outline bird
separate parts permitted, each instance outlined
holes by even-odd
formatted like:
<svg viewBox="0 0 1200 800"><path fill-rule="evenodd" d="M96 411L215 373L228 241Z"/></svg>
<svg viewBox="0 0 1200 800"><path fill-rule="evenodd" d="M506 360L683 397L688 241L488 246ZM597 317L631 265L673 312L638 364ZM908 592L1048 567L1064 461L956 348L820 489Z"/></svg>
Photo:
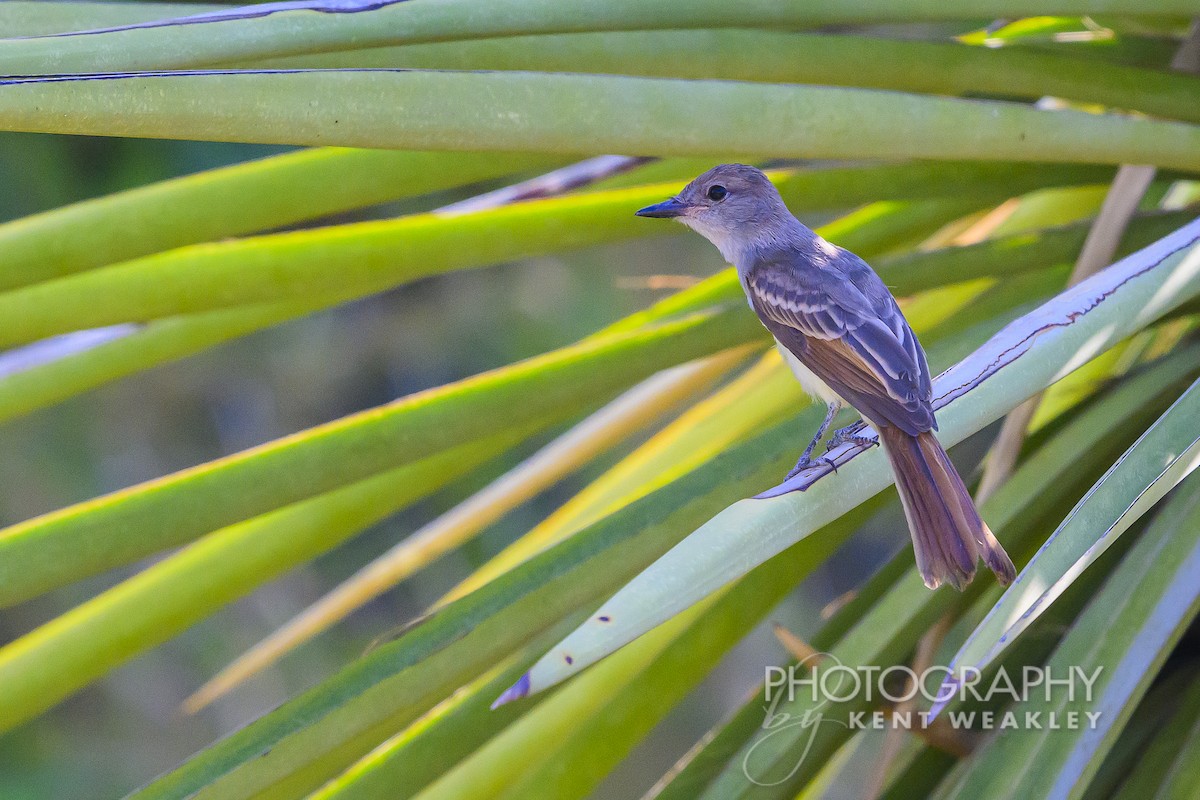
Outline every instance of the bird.
<svg viewBox="0 0 1200 800"><path fill-rule="evenodd" d="M735 268L747 300L806 393L827 403L827 415L788 477L813 465L812 454L844 404L850 405L874 428L890 463L913 543L916 563L924 583L932 590L945 583L961 591L973 579L980 557L1004 586L1015 578L1014 564L979 514L962 479L935 435L937 424L932 405L932 381L924 350L885 283L863 259L821 237L792 215L773 183L759 168L741 164L721 164L696 177L677 196L635 212L641 217L674 219L708 239ZM826 450L847 441L864 444L878 443L857 424L834 431Z"/></svg>

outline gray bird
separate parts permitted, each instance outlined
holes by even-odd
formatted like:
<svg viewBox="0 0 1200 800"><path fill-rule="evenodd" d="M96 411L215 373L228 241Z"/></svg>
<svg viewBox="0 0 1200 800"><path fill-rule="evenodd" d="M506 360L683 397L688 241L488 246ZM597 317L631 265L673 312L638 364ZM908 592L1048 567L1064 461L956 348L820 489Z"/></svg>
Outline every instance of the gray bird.
<svg viewBox="0 0 1200 800"><path fill-rule="evenodd" d="M877 430L892 467L913 541L917 565L926 585L932 589L945 582L960 590L973 578L980 556L1003 585L1015 578L1014 565L978 513L964 483L933 433L937 426L932 407L931 377L923 349L886 286L868 264L852 253L821 238L792 215L772 183L760 170L744 164L719 165L690 182L677 197L635 212L642 217L674 218L712 242L735 268L750 304L805 390L829 404L826 417L791 474L803 470L844 402L852 406ZM829 445L860 439L852 426L836 431Z"/></svg>

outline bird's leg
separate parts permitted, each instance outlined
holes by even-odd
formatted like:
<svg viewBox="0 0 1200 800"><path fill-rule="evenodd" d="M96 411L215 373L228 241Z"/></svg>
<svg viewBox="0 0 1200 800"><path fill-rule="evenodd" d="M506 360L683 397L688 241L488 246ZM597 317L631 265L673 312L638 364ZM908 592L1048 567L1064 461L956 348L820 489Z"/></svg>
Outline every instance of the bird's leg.
<svg viewBox="0 0 1200 800"><path fill-rule="evenodd" d="M828 404L826 416L820 426L793 469L786 475L789 479L808 467L811 463L811 456L813 451L825 434L841 407L841 402L833 401Z"/></svg>
<svg viewBox="0 0 1200 800"><path fill-rule="evenodd" d="M851 425L835 430L826 445L826 452L845 443L861 445L879 445L878 439L868 436L860 435L861 430L866 427L865 421L859 420Z"/></svg>

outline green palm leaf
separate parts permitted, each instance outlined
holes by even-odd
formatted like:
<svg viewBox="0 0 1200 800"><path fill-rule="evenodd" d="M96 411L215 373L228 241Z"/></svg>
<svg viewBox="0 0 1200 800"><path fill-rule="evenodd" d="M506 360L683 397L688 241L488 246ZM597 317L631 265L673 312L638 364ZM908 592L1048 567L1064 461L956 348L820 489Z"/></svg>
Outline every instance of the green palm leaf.
<svg viewBox="0 0 1200 800"><path fill-rule="evenodd" d="M1200 464L1200 436L1194 429L1194 422L1200 412L1200 390L1194 383L1159 420L1155 422L1091 489L1052 535L959 651L950 666L969 666L982 671L1036 619L1065 589L1143 515Z"/></svg>
<svg viewBox="0 0 1200 800"><path fill-rule="evenodd" d="M558 74L364 70L76 75L53 79L14 78L0 83L0 130L406 149L538 151L561 154L613 152L692 156L745 151L769 157L842 158L937 158L1118 164L1126 161L1194 171L1200 163L1200 129L1181 123L1064 110L1050 111L1014 103L963 100L849 88ZM302 110L292 98L310 98ZM747 117L759 118L754 126L740 124Z"/></svg>

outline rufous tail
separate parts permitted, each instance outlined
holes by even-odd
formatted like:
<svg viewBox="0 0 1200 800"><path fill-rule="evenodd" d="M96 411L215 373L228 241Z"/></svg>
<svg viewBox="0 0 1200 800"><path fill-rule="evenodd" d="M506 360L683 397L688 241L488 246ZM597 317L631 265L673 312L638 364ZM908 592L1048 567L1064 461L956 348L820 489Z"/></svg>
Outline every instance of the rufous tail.
<svg viewBox="0 0 1200 800"><path fill-rule="evenodd" d="M977 562L981 556L1003 586L1015 579L1015 567L1005 551L981 518L963 482L944 449L930 430L914 436L892 426L881 426L880 437L896 477L896 483L912 536L918 568L926 585L932 589L945 582L961 591L974 577Z"/></svg>

